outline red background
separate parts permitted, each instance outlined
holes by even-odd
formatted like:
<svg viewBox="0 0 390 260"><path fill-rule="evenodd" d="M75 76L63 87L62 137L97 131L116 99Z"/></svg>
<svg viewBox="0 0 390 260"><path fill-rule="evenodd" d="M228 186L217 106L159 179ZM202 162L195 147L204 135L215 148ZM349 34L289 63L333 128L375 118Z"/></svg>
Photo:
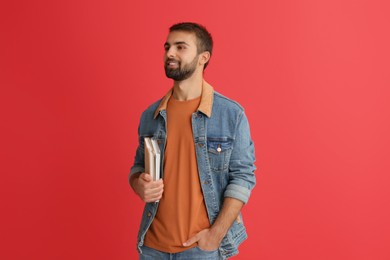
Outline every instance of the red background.
<svg viewBox="0 0 390 260"><path fill-rule="evenodd" d="M216 90L238 101L246 108L257 153L257 185L243 213L250 237L240 248L240 255L234 259L306 260L339 259L390 260L390 176L390 103L389 1L334 0L330 1L242 1L229 3L225 1L3 1L0 5L1 28L0 53L1 172L0 259L136 259L135 242L143 204L128 187L127 176L135 154L139 115L148 105L163 95L172 84L164 75L162 62L163 44L170 25L180 21L195 21L206 25L215 37L215 51L205 76Z"/></svg>

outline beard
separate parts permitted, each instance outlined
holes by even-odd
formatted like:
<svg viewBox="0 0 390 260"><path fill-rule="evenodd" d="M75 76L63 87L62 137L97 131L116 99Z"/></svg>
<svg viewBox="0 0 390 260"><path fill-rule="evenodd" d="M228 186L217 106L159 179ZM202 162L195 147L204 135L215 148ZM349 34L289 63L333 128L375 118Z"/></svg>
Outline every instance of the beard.
<svg viewBox="0 0 390 260"><path fill-rule="evenodd" d="M178 68L169 68L168 66L168 62L173 60L175 61L177 60L172 59L168 59L165 63L164 67L165 69L165 73L167 77L172 79L176 81L182 81L192 76L196 69L197 64L198 56L196 56L191 63L182 66L180 61L177 61L178 63Z"/></svg>

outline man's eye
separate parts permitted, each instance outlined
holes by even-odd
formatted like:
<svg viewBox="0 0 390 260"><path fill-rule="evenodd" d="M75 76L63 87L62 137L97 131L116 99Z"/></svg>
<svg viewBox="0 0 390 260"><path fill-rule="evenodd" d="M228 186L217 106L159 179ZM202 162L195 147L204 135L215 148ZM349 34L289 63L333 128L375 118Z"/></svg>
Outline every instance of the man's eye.
<svg viewBox="0 0 390 260"><path fill-rule="evenodd" d="M180 45L176 47L178 48L176 49L180 50L185 49L185 47Z"/></svg>

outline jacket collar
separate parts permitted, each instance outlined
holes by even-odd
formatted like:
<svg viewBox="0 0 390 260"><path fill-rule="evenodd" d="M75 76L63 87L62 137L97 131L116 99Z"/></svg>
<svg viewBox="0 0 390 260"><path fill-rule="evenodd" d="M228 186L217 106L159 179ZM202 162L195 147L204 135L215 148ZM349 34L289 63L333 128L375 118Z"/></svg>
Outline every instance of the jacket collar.
<svg viewBox="0 0 390 260"><path fill-rule="evenodd" d="M202 90L201 99L200 104L197 110L201 112L210 118L211 116L213 101L213 96L214 92L213 87L204 80L203 79ZM155 119L160 112L160 111L165 110L166 110L168 102L173 92L173 88L171 88L163 98L160 103L154 114Z"/></svg>

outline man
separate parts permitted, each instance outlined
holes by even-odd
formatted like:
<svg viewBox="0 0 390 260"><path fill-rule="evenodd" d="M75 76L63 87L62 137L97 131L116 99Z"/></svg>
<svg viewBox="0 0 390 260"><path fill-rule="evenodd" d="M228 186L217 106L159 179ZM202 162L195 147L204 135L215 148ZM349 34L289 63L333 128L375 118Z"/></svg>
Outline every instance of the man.
<svg viewBox="0 0 390 260"><path fill-rule="evenodd" d="M142 218L137 245L141 259L225 259L238 253L238 246L247 236L241 217L240 210L247 201L255 184L254 147L250 137L249 125L243 109L240 105L216 92L203 78L203 74L212 54L212 37L203 26L193 23L180 23L172 26L165 44L164 63L166 76L174 80L172 89L160 100L153 104L142 114L139 127L139 143L129 180L132 188L146 204ZM144 137L151 137L157 140L163 157L161 170L162 179L155 181L145 172L144 159Z"/></svg>

